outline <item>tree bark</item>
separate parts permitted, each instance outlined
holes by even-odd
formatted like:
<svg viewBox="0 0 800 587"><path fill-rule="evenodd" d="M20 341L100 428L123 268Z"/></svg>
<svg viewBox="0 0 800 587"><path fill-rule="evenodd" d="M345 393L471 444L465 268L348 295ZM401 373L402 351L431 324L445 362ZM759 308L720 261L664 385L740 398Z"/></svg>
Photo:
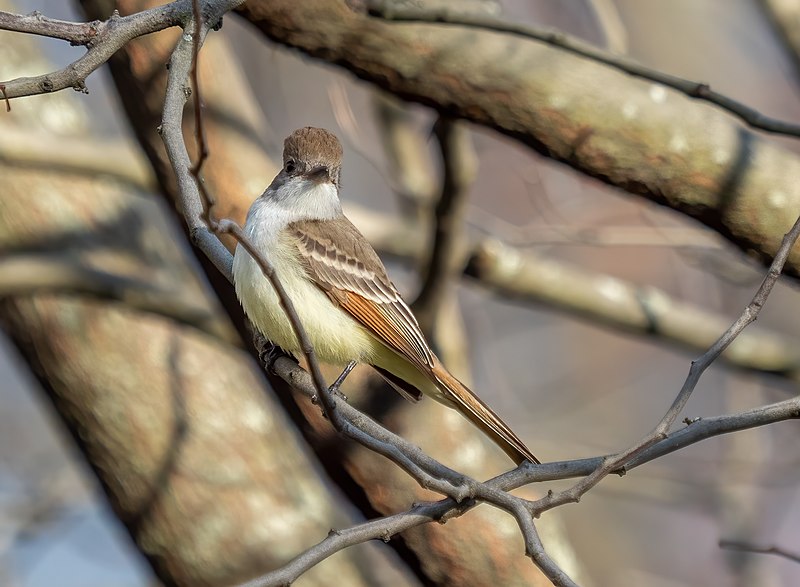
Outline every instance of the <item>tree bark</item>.
<svg viewBox="0 0 800 587"><path fill-rule="evenodd" d="M17 272L18 291L0 301L0 322L41 381L102 484L109 502L165 585L226 586L280 565L326 535L330 528L350 523L345 507L331 496L301 438L267 388L259 367L241 347L241 342L198 268L166 206L118 179L40 164L23 165L2 161L3 194L0 200L0 248L4 261L28 260L28 267L57 267L60 271L32 274L28 290L23 290L25 272ZM375 564L368 551L351 550L305 574L303 585L374 584L368 569ZM0 120L3 129L15 125L17 133L43 126L41 111L21 103ZM49 124L53 123L52 112L80 112L77 95L63 93L37 99L50 107ZM5 56L25 62L37 58L32 36L7 37L15 46ZM102 276L92 287L81 288L79 279ZM130 305L125 301L145 295L150 303ZM57 146L60 138L51 133L49 140ZM73 129L72 136L90 137Z"/></svg>
<svg viewBox="0 0 800 587"><path fill-rule="evenodd" d="M426 104L447 115L472 121L514 138L541 153L596 179L686 214L721 233L742 250L768 262L800 211L800 158L760 137L721 109L672 90L535 40L470 27L408 22L393 23L350 8L347 2L276 0L251 0L238 11L268 38L345 69L355 75L405 99ZM785 269L791 276L800 276L800 249L792 253Z"/></svg>

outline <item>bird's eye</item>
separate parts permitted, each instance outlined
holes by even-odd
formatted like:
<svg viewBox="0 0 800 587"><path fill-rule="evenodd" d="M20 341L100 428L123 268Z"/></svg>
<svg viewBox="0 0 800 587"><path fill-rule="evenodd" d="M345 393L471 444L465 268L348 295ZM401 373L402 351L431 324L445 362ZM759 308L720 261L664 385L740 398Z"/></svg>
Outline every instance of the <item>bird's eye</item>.
<svg viewBox="0 0 800 587"><path fill-rule="evenodd" d="M296 169L296 163L292 160L290 160L286 162L285 167L285 171L288 173L293 173Z"/></svg>

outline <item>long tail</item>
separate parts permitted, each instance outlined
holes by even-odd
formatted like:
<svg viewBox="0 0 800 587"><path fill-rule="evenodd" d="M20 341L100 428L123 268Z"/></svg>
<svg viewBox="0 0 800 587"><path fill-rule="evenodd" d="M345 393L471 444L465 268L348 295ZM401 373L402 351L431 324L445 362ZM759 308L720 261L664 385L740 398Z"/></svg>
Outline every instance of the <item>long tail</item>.
<svg viewBox="0 0 800 587"><path fill-rule="evenodd" d="M438 384L443 395L453 403L454 407L491 438L515 463L519 464L526 460L536 464L540 462L506 424L476 395L456 378L448 372L446 368L438 362L430 372L432 377Z"/></svg>

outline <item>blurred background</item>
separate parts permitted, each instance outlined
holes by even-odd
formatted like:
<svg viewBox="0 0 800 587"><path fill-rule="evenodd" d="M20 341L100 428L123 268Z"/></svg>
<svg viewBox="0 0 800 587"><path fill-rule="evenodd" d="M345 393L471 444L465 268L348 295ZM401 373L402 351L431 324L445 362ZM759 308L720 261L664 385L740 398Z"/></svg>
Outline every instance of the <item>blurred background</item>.
<svg viewBox="0 0 800 587"><path fill-rule="evenodd" d="M139 549L165 561L183 533L165 537L119 516L131 508L118 492L136 502L136 485L100 478L113 496L111 507L94 472L104 465L88 466L78 444L92 456L114 442L111 436L80 438L89 421L114 411L104 400L105 389L125 390L119 366L151 352L176 364L165 333L109 357L70 348L98 335L135 339L138 327L171 312L182 336L214 338L214 353L230 353L256 388L265 385L239 336L230 298L218 298L219 283L203 272L163 194L170 192L143 135L155 132L125 101L152 106L141 90L118 93L123 76L103 68L88 77L88 95L68 91L12 101L12 112L0 115L0 166L7 188L0 191L0 249L35 257L34 275L44 250L69 249L88 266L153 281L162 293L180 287L181 309L85 286L70 286L66 302L54 288L33 295L30 308L15 305L13 290L3 316L12 339L0 334L0 585L19 587L142 586L160 584ZM668 587L687 585L796 585L800 566L785 559L721 551L720 538L800 549L796 425L787 423L713 439L655 461L621 478L609 478L577 504L551 511L540 520L546 545L581 584ZM246 171L210 169L209 179L241 190L230 214L239 216L274 176L283 138L298 126L324 126L341 137L345 150L343 180L346 211L382 254L397 286L412 301L425 277L418 256L443 177L432 109L398 102L348 74L270 42L234 14L208 43L206 103L211 125L229 123L240 136L210 141L211 160L238 161ZM699 350L540 296L508 296L466 276L452 289L434 319L437 343L453 365L544 461L596 456L624 448L650 430L670 404ZM465 175L464 240L489 247L503 244L557 272L578 271L588 288L654 288L701 315L732 320L749 301L765 272L716 233L673 211L600 184L486 129L459 122L457 135L469 168ZM772 117L800 121L797 69L764 4L756 0L505 0L469 3L469 9L515 21L554 27L665 72L706 83ZM324 537L329 528L409 506L413 500L404 493L395 504L364 489L381 480L384 493L395 488L373 462L331 460L331 434L303 423L312 411L279 395L263 412L273 414L309 478L304 507L338 513L310 529L286 516L282 527L302 535L273 561L285 561ZM332 576L352 578L344 584L445 584L447 575L408 542L354 547L363 559L333 558L297 584L330 584ZM484 478L505 468L503 456L474 435L456 448L426 437L426 430L444 418L446 432L463 428L445 412L411 411L380 394L352 389L353 402L404 434L406 417L423 424L406 435L449 465ZM688 417L724 415L794 395L795 380L717 364L705 375L685 412ZM0 80L36 75L65 66L85 51L54 40L0 31ZM780 283L753 329L786 345L797 344L800 321L796 286ZM103 2L64 3L53 0L0 0L1 10L72 20L88 20ZM189 381L177 381L202 355L191 355L195 339L180 343L173 387L187 394L187 418L197 416ZM512 537L516 526L503 516L480 518L485 507L435 530L444 533L471 517ZM53 212L76 230L44 245L35 243L37 231L54 228L46 213ZM448 585L516 584L514 578L476 572ZM74 416L61 386L97 399L84 415ZM136 324L98 322L87 314L109 304ZM207 479L183 460L169 493L179 497L183 480ZM264 455L262 484L282 476L281 468ZM107 366L85 390L78 383L95 363ZM215 89L211 76L224 73L242 86ZM139 406L157 393L137 384ZM796 153L797 141L765 137ZM222 579L193 579L189 572L182 583L211 584ZM215 434L240 426L232 414ZM525 489L532 496L567 483ZM141 74L135 55L128 55L130 72ZM105 248L88 248L94 230ZM439 548L430 536L421 538L431 552ZM174 266L186 267L175 287ZM132 202L137 217L119 211ZM29 360L25 348L34 348L39 362ZM188 512L193 500L174 498ZM15 321L9 314L29 316L30 322ZM46 357L66 363L50 369ZM491 463L477 468L475 454ZM522 559L519 537L510 539ZM293 508L276 499L278 512ZM136 223L136 235L121 234ZM214 576L236 577L229 569Z"/></svg>

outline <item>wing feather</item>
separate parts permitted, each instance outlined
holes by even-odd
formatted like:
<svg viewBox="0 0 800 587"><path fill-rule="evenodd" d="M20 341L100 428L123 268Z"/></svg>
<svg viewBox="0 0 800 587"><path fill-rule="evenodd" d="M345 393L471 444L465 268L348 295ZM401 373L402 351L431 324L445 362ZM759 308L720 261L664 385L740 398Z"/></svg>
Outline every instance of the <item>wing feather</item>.
<svg viewBox="0 0 800 587"><path fill-rule="evenodd" d="M347 312L386 345L423 368L431 368L434 363L434 357L413 314L391 282L380 259L354 225L343 217L335 220L319 221L301 221L290 224L289 228L296 239L300 255L306 266L310 278ZM331 236L335 230L335 243Z"/></svg>

